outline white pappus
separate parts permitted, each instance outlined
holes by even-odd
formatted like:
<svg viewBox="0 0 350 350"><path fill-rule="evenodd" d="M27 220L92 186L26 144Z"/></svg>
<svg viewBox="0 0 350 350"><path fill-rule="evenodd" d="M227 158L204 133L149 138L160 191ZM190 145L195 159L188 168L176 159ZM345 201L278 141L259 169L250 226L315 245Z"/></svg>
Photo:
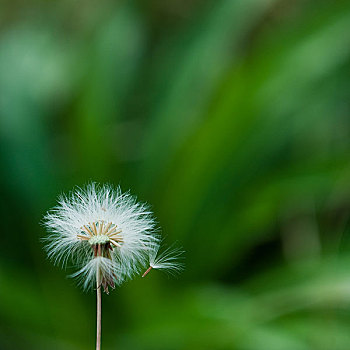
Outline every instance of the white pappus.
<svg viewBox="0 0 350 350"><path fill-rule="evenodd" d="M181 248L170 246L164 250L159 254L160 245L159 242L154 242L150 250L149 255L149 266L142 276L145 277L152 269L156 269L165 270L170 274L176 274L181 272L184 268L184 264L178 261L183 257L184 252Z"/></svg>

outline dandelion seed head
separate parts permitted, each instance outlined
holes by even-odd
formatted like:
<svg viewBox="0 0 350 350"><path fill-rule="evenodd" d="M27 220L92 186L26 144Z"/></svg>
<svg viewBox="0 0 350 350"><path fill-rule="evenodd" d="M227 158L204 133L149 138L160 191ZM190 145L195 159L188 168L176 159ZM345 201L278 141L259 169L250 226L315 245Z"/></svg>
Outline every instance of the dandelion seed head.
<svg viewBox="0 0 350 350"><path fill-rule="evenodd" d="M109 185L100 186L92 182L84 188L77 188L68 195L61 195L56 206L44 217L44 225L51 234L44 239L46 243L45 248L49 256L55 263L65 266L71 262L80 269L71 277L78 277L82 282L84 289L95 283L97 270L101 275L105 290L130 278L146 266L155 247L159 241L153 216L147 205L137 202L136 198L127 193L122 193L120 187L114 188Z"/></svg>

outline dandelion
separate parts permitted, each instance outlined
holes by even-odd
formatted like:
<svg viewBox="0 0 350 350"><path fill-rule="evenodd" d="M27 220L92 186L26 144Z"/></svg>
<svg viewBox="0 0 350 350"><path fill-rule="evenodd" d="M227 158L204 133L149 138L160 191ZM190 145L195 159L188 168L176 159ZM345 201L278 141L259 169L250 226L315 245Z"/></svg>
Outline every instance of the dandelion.
<svg viewBox="0 0 350 350"><path fill-rule="evenodd" d="M167 253L156 257L159 247L159 236L156 232L155 221L151 212L145 204L138 203L135 198L128 193L122 193L119 187L115 189L108 185L101 186L91 183L82 189L78 188L67 196L63 195L59 197L58 205L48 212L44 219L44 225L51 234L43 239L46 243L45 248L49 257L56 264L66 267L69 261L79 269L70 277L77 277L79 282L85 290L96 286L97 296L97 324L96 349L100 350L101 338L101 292L102 286L105 293L109 294L109 288L114 288L137 274L149 264L154 268L162 268L171 271L179 270L175 263L173 254Z"/></svg>

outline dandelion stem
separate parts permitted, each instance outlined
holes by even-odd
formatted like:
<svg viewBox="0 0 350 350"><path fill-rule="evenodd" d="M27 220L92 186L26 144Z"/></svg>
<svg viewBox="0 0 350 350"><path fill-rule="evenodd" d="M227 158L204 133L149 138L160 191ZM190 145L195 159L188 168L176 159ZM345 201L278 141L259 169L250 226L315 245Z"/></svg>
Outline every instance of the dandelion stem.
<svg viewBox="0 0 350 350"><path fill-rule="evenodd" d="M100 350L101 348L101 281L100 272L98 268L96 275L97 293L97 323L96 342L96 350Z"/></svg>

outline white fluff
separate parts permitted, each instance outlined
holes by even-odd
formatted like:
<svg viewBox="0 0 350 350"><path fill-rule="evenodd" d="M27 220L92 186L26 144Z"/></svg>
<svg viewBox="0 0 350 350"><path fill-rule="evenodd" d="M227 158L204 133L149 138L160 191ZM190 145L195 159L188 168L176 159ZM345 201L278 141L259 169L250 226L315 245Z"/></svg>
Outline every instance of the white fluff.
<svg viewBox="0 0 350 350"><path fill-rule="evenodd" d="M155 264L154 268L168 268L172 270L177 270L172 264L173 256L163 255L157 258L153 256L158 245L159 238L155 229L155 221L151 212L145 204L137 203L136 199L128 193L122 193L119 187L115 188L109 185L102 186L92 183L83 188L78 188L68 195L60 195L58 205L48 212L44 219L44 224L51 234L45 238L47 254L54 262L65 267L69 261L80 269L73 277L79 276L85 289L96 284L96 271L100 270L102 277L107 275L109 279L113 278L114 283L119 284L144 268L149 261ZM120 237L120 246L113 246L113 250L110 250L110 258L99 256L95 257L90 241L81 239L77 236L87 234L81 228L98 222L111 223L121 230Z"/></svg>
<svg viewBox="0 0 350 350"><path fill-rule="evenodd" d="M157 242L152 245L152 247L149 256L149 266L155 269L159 269L166 270L169 274L174 274L178 273L182 271L184 267L183 263L177 262L181 259L184 252L181 248L171 246L167 248L159 254L160 244Z"/></svg>
<svg viewBox="0 0 350 350"><path fill-rule="evenodd" d="M96 257L87 262L82 268L75 273L70 275L70 277L78 277L78 281L81 286L86 290L95 285L97 289L96 282L96 278L98 270L101 274L101 280L111 278L111 276L117 276L113 280L115 284L120 284L124 281L119 277L120 275L119 265L113 260L102 257Z"/></svg>

